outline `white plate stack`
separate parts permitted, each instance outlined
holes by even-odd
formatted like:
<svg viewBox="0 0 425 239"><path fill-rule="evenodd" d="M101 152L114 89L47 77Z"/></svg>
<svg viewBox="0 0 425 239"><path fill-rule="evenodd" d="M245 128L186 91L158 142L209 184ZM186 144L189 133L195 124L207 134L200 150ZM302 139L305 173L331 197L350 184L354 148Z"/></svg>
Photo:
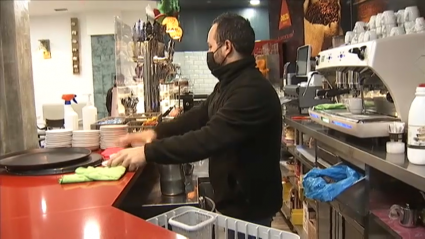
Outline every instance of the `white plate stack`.
<svg viewBox="0 0 425 239"><path fill-rule="evenodd" d="M78 130L73 132L72 147L76 147L85 148L92 150L96 150L99 149L100 139L99 130Z"/></svg>
<svg viewBox="0 0 425 239"><path fill-rule="evenodd" d="M72 130L62 129L57 129L55 130L50 130L46 131L45 142L45 148L54 148L67 147L71 147L72 141Z"/></svg>
<svg viewBox="0 0 425 239"><path fill-rule="evenodd" d="M120 147L120 146L117 142L121 137L125 136L128 132L128 130L127 125L108 125L100 127L101 143L100 142L101 149L105 149L109 148Z"/></svg>

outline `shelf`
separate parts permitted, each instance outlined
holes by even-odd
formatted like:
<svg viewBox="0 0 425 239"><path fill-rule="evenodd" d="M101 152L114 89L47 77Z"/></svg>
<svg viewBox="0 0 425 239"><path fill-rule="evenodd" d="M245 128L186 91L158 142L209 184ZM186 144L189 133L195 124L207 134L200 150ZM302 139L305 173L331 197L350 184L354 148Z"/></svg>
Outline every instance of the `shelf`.
<svg viewBox="0 0 425 239"><path fill-rule="evenodd" d="M288 152L291 154L299 161L308 168L310 169L314 168L314 160L312 161L306 158L303 154L299 153L297 149L299 147L294 146L290 146L289 148L288 146Z"/></svg>
<svg viewBox="0 0 425 239"><path fill-rule="evenodd" d="M304 230L302 225L293 225L290 221L290 210L284 203L281 209L281 213L284 217L286 222L291 230L292 231L297 233L301 238L302 239L307 239L306 233Z"/></svg>
<svg viewBox="0 0 425 239"><path fill-rule="evenodd" d="M295 175L295 173L294 172L289 170L286 166L286 162L285 161L281 161L280 164L280 168L282 176L283 177L294 177Z"/></svg>
<svg viewBox="0 0 425 239"><path fill-rule="evenodd" d="M330 205L346 217L350 218L359 224L364 227L366 218L368 213L364 210L366 207L366 197L365 193L366 187L366 180L362 179L339 195L334 201L330 202ZM302 163L310 168L314 164L315 156L315 150L301 146L292 147L290 152ZM318 160L318 164L323 167L332 167L323 160L319 158ZM308 203L312 206L315 204L313 200Z"/></svg>
<svg viewBox="0 0 425 239"><path fill-rule="evenodd" d="M363 178L337 196L334 201L330 202L331 206L345 216L352 219L364 227L366 223L366 219L368 212L366 209L366 182L365 178Z"/></svg>
<svg viewBox="0 0 425 239"><path fill-rule="evenodd" d="M305 198L305 200L310 207L313 208L314 212L315 210L317 214L317 202L314 200L307 198Z"/></svg>
<svg viewBox="0 0 425 239"><path fill-rule="evenodd" d="M395 237L400 238L409 238L407 239L414 238L425 238L425 228L420 226L419 226L415 228L406 228L401 226L398 222L398 220L393 220L388 217L389 213L389 209L380 209L376 210L372 210L370 215L374 220L376 222L392 235Z"/></svg>
<svg viewBox="0 0 425 239"><path fill-rule="evenodd" d="M280 211L280 213L281 213L283 217L285 222L288 226L291 231L295 231L294 225L292 223L290 219L290 211L289 206L288 208L284 202Z"/></svg>
<svg viewBox="0 0 425 239"><path fill-rule="evenodd" d="M298 235L300 235L301 239L302 237L302 235L305 234L304 230L302 225L294 225L294 228Z"/></svg>
<svg viewBox="0 0 425 239"><path fill-rule="evenodd" d="M301 146L288 146L288 152L304 165L307 166L308 169L311 169L315 167L314 164L315 160L314 155L314 150L312 149L310 150L313 150L313 158L307 156L300 152L299 153L299 149L305 149Z"/></svg>
<svg viewBox="0 0 425 239"><path fill-rule="evenodd" d="M351 137L347 137L330 130L323 126L315 123L306 121L292 120L288 117L285 117L285 123L314 138L323 145L332 148L333 152L334 153L353 165L365 164L407 184L418 189L418 190L425 191L425 167L416 165L410 164L406 158L396 162L387 155L384 147L377 147L376 144L370 143L373 140L355 140Z"/></svg>

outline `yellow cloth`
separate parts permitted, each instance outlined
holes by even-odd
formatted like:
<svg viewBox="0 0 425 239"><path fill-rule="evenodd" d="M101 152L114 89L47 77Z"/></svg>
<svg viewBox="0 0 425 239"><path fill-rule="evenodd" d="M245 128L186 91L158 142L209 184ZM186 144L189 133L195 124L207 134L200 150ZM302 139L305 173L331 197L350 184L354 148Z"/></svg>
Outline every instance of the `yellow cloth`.
<svg viewBox="0 0 425 239"><path fill-rule="evenodd" d="M120 179L124 175L126 168L122 166L112 167L90 167L92 166L86 168L80 167L76 169L75 174L67 175L62 176L59 180L59 183L62 184L76 183L96 181L115 181Z"/></svg>

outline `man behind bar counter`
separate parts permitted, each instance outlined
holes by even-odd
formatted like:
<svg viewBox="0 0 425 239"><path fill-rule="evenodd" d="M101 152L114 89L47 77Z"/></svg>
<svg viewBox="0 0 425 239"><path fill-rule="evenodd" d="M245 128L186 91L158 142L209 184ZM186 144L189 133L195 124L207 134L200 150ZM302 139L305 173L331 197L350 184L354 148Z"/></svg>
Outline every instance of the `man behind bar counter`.
<svg viewBox="0 0 425 239"><path fill-rule="evenodd" d="M212 73L219 81L207 101L169 122L162 123L154 130L149 130L125 137L122 142L127 145L131 143L146 144L142 147L125 149L113 156L108 162L110 166L122 165L134 171L148 162L163 164L180 164L198 161L209 157L209 175L211 184L214 190L214 196L217 210L224 215L266 226L271 226L272 218L282 206L282 192L281 175L279 166L282 128L282 114L279 98L271 85L256 68L255 60L252 54L254 47L255 35L249 21L236 14L226 13L216 18L208 34L208 43L207 64Z"/></svg>

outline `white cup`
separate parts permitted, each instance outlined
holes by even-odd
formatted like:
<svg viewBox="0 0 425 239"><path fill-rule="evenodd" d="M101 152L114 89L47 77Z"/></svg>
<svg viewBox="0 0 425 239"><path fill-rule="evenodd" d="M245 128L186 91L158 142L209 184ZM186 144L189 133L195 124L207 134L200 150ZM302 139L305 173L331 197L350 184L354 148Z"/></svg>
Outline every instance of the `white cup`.
<svg viewBox="0 0 425 239"><path fill-rule="evenodd" d="M382 36L382 27L377 27L379 28L375 28L377 29L375 30L378 37L379 38L383 37Z"/></svg>
<svg viewBox="0 0 425 239"><path fill-rule="evenodd" d="M395 36L402 35L406 34L404 27L393 27L390 32L390 36Z"/></svg>
<svg viewBox="0 0 425 239"><path fill-rule="evenodd" d="M377 31L371 30L370 31L366 31L364 35L363 40L365 42L375 40L378 38L376 32Z"/></svg>
<svg viewBox="0 0 425 239"><path fill-rule="evenodd" d="M352 40L354 36L354 32L350 31L347 31L345 35L345 44L351 44Z"/></svg>
<svg viewBox="0 0 425 239"><path fill-rule="evenodd" d="M375 22L376 28L382 27L381 26L381 22L383 17L382 13L378 13L376 16Z"/></svg>
<svg viewBox="0 0 425 239"><path fill-rule="evenodd" d="M420 33L424 31L425 29L425 19L422 17L420 17L415 19L415 26L414 28L416 33Z"/></svg>
<svg viewBox="0 0 425 239"><path fill-rule="evenodd" d="M369 20L368 24L368 28L371 29L369 30L376 29L376 15L372 15Z"/></svg>
<svg viewBox="0 0 425 239"><path fill-rule="evenodd" d="M392 28L396 27L396 24L387 24L389 25L385 25L382 29L382 34L383 38L391 36L390 35L390 31L391 33Z"/></svg>
<svg viewBox="0 0 425 239"><path fill-rule="evenodd" d="M403 25L404 21L405 23L404 18L404 14L405 10L403 9L399 10L396 14L397 22L398 25Z"/></svg>
<svg viewBox="0 0 425 239"><path fill-rule="evenodd" d="M388 11L384 11L382 16L383 16L382 20L381 25L385 25L396 24L397 20L396 16L394 11L390 10L386 10Z"/></svg>
<svg viewBox="0 0 425 239"><path fill-rule="evenodd" d="M357 42L359 43L364 42L364 36L365 32L362 32L358 34L358 37Z"/></svg>
<svg viewBox="0 0 425 239"><path fill-rule="evenodd" d="M358 43L358 35L355 34L351 40L351 44L355 44Z"/></svg>
<svg viewBox="0 0 425 239"><path fill-rule="evenodd" d="M351 112L353 114L361 114L363 112L363 108L362 99L360 98L349 98L351 99L346 99L346 106L350 113Z"/></svg>
<svg viewBox="0 0 425 239"><path fill-rule="evenodd" d="M359 34L362 32L364 32L366 27L366 23L362 22L363 21L359 21L355 23L354 30L353 28L354 33Z"/></svg>
<svg viewBox="0 0 425 239"><path fill-rule="evenodd" d="M417 6L408 6L410 7L406 7L404 13L404 22L410 22L415 21L416 18L420 17L419 10Z"/></svg>
<svg viewBox="0 0 425 239"><path fill-rule="evenodd" d="M414 34L415 32L415 22L405 22L404 25L405 30L406 34Z"/></svg>

